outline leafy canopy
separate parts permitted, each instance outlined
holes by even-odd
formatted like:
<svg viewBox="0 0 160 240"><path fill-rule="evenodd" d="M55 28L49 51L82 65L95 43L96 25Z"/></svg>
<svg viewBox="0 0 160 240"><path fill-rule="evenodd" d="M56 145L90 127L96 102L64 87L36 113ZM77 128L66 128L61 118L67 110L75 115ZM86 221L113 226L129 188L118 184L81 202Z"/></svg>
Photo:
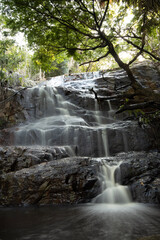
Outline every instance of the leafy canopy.
<svg viewBox="0 0 160 240"><path fill-rule="evenodd" d="M56 53L67 51L69 56L74 56L75 59L82 62L86 60L91 61L97 61L111 54L116 61L121 66L117 53L128 50L133 51L134 55L132 59L126 64L130 64L137 59L139 55L143 53L148 54L153 58L159 61L160 59L157 54L159 50L160 26L159 22L160 2L159 0L130 0L126 1L114 0L66 0L38 0L34 1L30 0L1 0L2 9L7 19L8 26L12 28L13 32L18 31L24 32L27 37L30 44L35 48L45 51ZM127 21L128 13L133 16L128 23Z"/></svg>
<svg viewBox="0 0 160 240"><path fill-rule="evenodd" d="M6 17L7 24L11 28L13 32L20 31L24 32L27 37L30 44L37 50L38 56L42 55L39 59L43 60L43 54L48 54L49 58L52 58L52 54L67 52L68 56L73 56L77 61L82 62L90 63L98 61L106 57L111 56L119 66L125 70L130 80L134 92L134 96L140 96L150 103L150 101L155 103L156 108L160 101L160 95L152 91L152 89L146 88L139 84L131 71L130 66L140 55L147 56L157 61L160 61L160 1L158 0L70 0L18 0L1 0L1 5L3 13ZM132 56L128 61L120 58L120 53L129 50ZM138 103L135 108L138 108Z"/></svg>

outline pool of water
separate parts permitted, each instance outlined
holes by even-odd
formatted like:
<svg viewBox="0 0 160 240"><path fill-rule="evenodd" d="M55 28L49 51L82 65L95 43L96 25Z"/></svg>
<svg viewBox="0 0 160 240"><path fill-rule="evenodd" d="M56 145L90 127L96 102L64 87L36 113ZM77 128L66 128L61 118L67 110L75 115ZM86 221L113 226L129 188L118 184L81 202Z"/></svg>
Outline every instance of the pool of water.
<svg viewBox="0 0 160 240"><path fill-rule="evenodd" d="M0 208L0 240L41 240L39 239L46 240L136 240L143 236L156 235L160 235L160 209L158 208L148 206L141 204L136 204L133 203L129 204L88 204L72 206L57 206L37 207L15 208Z"/></svg>

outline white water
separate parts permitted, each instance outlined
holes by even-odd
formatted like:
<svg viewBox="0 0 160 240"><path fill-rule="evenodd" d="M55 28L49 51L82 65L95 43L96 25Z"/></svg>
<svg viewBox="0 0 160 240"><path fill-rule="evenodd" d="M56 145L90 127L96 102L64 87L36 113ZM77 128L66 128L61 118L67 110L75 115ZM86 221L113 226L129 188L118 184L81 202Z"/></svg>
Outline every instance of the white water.
<svg viewBox="0 0 160 240"><path fill-rule="evenodd" d="M101 131L98 131L98 140L99 148L100 150L104 149L104 152L106 157L109 156L108 138L107 129L106 130L106 125L107 124L103 125L102 115L100 113L99 109L99 105L96 99L95 101L95 115L97 122L99 125L101 129Z"/></svg>
<svg viewBox="0 0 160 240"><path fill-rule="evenodd" d="M78 150L74 155L87 156L109 156L106 125L102 123L102 117L100 111L91 112L96 122L94 126L84 117L79 114L79 111L84 111L84 109L67 100L61 87L65 85L65 89L70 89L70 87L75 90L79 89L79 92L85 92L84 99L89 92L89 88L95 85L95 79L98 75L98 72L89 75L89 80L83 79L69 82L65 82L65 77L61 76L53 78L49 81L47 81L39 86L27 90L25 102L26 108L33 108L32 118L24 125L18 127L14 133L15 143L17 145L21 145L60 146L70 146L73 152L75 148ZM86 116L90 115L89 111L86 111Z"/></svg>
<svg viewBox="0 0 160 240"><path fill-rule="evenodd" d="M119 203L123 204L130 203L132 198L131 197L129 190L127 186L123 186L118 183L116 183L115 178L115 172L116 170L118 175L119 169L120 163L119 163L115 165L108 165L106 161L103 159L99 159L100 163L99 170L99 180L101 187L100 194L91 201L94 203L102 203L119 204ZM102 128L101 132L98 132L98 134L99 144L101 143L103 146L106 158L107 157L109 156L108 138L107 129L102 127ZM96 99L95 102L95 112L97 121L101 127L103 125L102 117L99 113L99 105ZM109 108L108 112L109 118L113 119L112 116L114 110L112 108L111 103L108 99L108 104ZM124 149L127 151L128 150L127 145L125 134L123 134L124 145ZM99 150L103 148L99 145ZM100 140L102 136L102 143ZM101 135L100 137L99 135L100 133Z"/></svg>
<svg viewBox="0 0 160 240"><path fill-rule="evenodd" d="M119 169L120 163L115 165L110 166L110 165L107 164L105 159L101 159L100 161L99 172L99 180L101 187L100 194L93 199L93 203L102 203L119 204L119 203L123 204L130 203L131 201L131 197L127 186L123 186L118 183L116 183L115 178L115 172L116 170L118 175L119 173Z"/></svg>
<svg viewBox="0 0 160 240"><path fill-rule="evenodd" d="M65 88L69 90L82 92L84 94L83 98L87 97L90 88L95 86L95 79L100 76L97 72L92 74L84 75L80 75L78 80L74 78L71 82L64 76L55 77L41 85L28 90L28 95L26 95L26 103L29 108L31 99L35 108L34 111L34 119L23 126L19 127L14 134L15 136L15 143L18 145L23 145L60 146L66 148L70 155L71 156L77 155L82 156L107 157L110 155L109 146L111 139L108 138L108 126L111 125L113 129L115 120L113 118L114 111L109 100L107 102L109 109L105 117L103 110L102 112L97 101L93 98L92 102L95 104L94 111L92 113L94 120L94 125L77 113L80 111L86 111L86 115L91 113L67 100L61 88ZM120 165L109 166L104 159L100 162L99 175L99 179L101 186L100 194L92 201L95 203L129 203L131 200L129 193L128 188L115 182L115 173ZM122 134L124 143L124 149L127 150L127 141L124 134ZM86 107L88 103L88 99L86 99ZM84 79L80 79L83 76Z"/></svg>

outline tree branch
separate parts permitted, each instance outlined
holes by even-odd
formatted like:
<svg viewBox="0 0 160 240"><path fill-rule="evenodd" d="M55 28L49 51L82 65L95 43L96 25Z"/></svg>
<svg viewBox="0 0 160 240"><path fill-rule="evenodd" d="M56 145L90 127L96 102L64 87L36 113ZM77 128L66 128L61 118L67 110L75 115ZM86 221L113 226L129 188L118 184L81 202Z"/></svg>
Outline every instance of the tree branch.
<svg viewBox="0 0 160 240"><path fill-rule="evenodd" d="M54 15L52 13L48 8L43 6L44 8L47 12L45 13L45 17L56 20L58 22L64 26L69 28L76 32L77 32L85 36L87 36L93 39L95 38L96 39L97 37L93 35L92 35L89 33L82 31L78 28L76 27L72 24L66 20L61 18L62 17L57 17ZM29 8L39 14L43 17L44 13L35 7L28 5L28 9ZM55 9L57 9L56 6ZM89 13L91 13L90 11Z"/></svg>
<svg viewBox="0 0 160 240"><path fill-rule="evenodd" d="M98 23L95 11L95 0L92 0L93 14L94 19L98 30L99 28L100 30L100 27Z"/></svg>
<svg viewBox="0 0 160 240"><path fill-rule="evenodd" d="M97 62L106 57L110 54L110 51L109 51L104 55L95 60L90 61L82 63L81 65L80 63L80 66L91 63Z"/></svg>
<svg viewBox="0 0 160 240"><path fill-rule="evenodd" d="M116 114L121 113L127 110L130 110L143 109L151 107L152 108L160 109L160 104L157 103L153 101L149 101L149 102L138 103L129 105L125 105L117 111L116 110Z"/></svg>
<svg viewBox="0 0 160 240"><path fill-rule="evenodd" d="M142 54L145 44L145 34L146 20L146 13L144 13L143 19L143 23L142 30L143 28L142 39L141 37L142 41L142 45L140 50L135 56L128 64L129 65L130 65L135 61L136 61L137 58Z"/></svg>
<svg viewBox="0 0 160 240"><path fill-rule="evenodd" d="M106 16L108 10L109 4L109 0L107 0L107 4L102 18L99 26L101 27L99 28L101 28Z"/></svg>
<svg viewBox="0 0 160 240"><path fill-rule="evenodd" d="M120 68L124 69L124 70L127 74L131 82L132 87L135 91L140 89L142 89L142 88L141 84L138 83L131 70L128 65L121 60L118 54L115 50L115 48L111 41L109 39L105 34L104 32L100 31L99 34L101 38L101 40L102 38L108 47L109 51L109 52L112 56L119 66Z"/></svg>
<svg viewBox="0 0 160 240"><path fill-rule="evenodd" d="M119 99L119 100L124 99L124 97L128 98L133 99L133 96L134 98L135 94L119 94L107 96L98 96L97 91L96 93L92 87L90 90L90 91L94 93L95 97L98 101L104 101L108 100Z"/></svg>
<svg viewBox="0 0 160 240"><path fill-rule="evenodd" d="M18 94L23 91L27 89L29 87L26 87L18 91L9 97L0 102L0 104L4 104L4 103L9 101Z"/></svg>
<svg viewBox="0 0 160 240"><path fill-rule="evenodd" d="M143 51L142 48L138 46L131 41L120 35L119 35L122 39L133 46L141 51L141 49L143 53L144 51L146 53L155 59L159 61L160 61L160 58L156 56L150 52L143 48Z"/></svg>
<svg viewBox="0 0 160 240"><path fill-rule="evenodd" d="M93 92L95 96L95 98L98 102L99 100L99 99L97 95L97 91L96 93L92 87L90 90L90 92Z"/></svg>
<svg viewBox="0 0 160 240"><path fill-rule="evenodd" d="M93 17L93 13L90 11L89 10L83 2L84 1L79 0L75 0L75 3L76 1L82 10L83 11L84 11L92 15Z"/></svg>

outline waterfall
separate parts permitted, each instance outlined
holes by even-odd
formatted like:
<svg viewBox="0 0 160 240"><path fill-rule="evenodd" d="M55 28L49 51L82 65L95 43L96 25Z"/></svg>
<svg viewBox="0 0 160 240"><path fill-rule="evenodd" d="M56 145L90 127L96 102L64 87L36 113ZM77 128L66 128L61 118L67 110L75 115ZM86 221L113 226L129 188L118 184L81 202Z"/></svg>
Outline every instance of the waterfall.
<svg viewBox="0 0 160 240"><path fill-rule="evenodd" d="M113 119L113 116L115 112L112 108L111 101L109 100L107 100L108 105L109 109L108 111L108 115L110 119Z"/></svg>
<svg viewBox="0 0 160 240"><path fill-rule="evenodd" d="M109 145L112 146L113 137L117 137L117 133L122 136L122 140L125 144L125 150L128 150L127 141L124 134L116 130L117 125L113 117L114 112L110 100L106 101L108 110L104 111L100 108L99 104L93 96L88 98L89 88L95 86L95 80L98 76L98 72L93 74L80 75L78 80L74 79L76 77L72 75L72 82L64 76L54 78L27 91L24 102L26 107L31 107L35 109L30 113L31 117L27 124L17 127L14 133L15 144L20 145L35 146L33 145L44 146L51 146L65 149L70 156L106 157L110 156ZM115 181L115 175L118 171L119 165L108 165L104 159L101 160L98 176L100 182L101 188L100 194L92 201L95 203L127 203L131 201L127 187L122 186ZM65 89L74 91L78 98L82 93L84 98L82 106L78 104L82 102L82 97L75 102L70 100L65 94ZM109 138L108 133L108 129L114 133L112 138Z"/></svg>
<svg viewBox="0 0 160 240"><path fill-rule="evenodd" d="M64 82L64 76L54 78L49 81L27 90L24 101L26 109L33 109L30 113L31 117L27 123L15 129L14 136L15 145L20 145L31 146L35 145L42 146L70 147L70 151L72 155L87 156L92 156L96 157L109 155L108 146L108 140L106 124L107 120L102 116L102 112L98 110L98 103L96 103L96 109L91 113L95 119L95 124L93 125L87 118L90 114L90 110L86 111L86 115L83 115L79 112L83 111L83 108L68 100L63 90L72 88L77 90L79 88L85 92L86 97L89 91L88 89L89 85L86 84L86 78L89 77L89 81L94 85L94 79L98 77L98 73L83 75L84 79ZM86 87L82 87L84 83ZM86 100L86 106L88 103Z"/></svg>
<svg viewBox="0 0 160 240"><path fill-rule="evenodd" d="M120 174L119 169L120 163L119 163L115 165L111 165L107 164L105 160L103 158L100 163L99 170L99 180L101 188L100 190L101 192L99 195L94 198L92 202L95 203L108 203L115 204L119 203L123 204L132 202L131 201L131 198L128 187L127 186L123 186L116 182L115 177L115 171L118 175ZM117 177L120 178L120 176Z"/></svg>
<svg viewBox="0 0 160 240"><path fill-rule="evenodd" d="M95 117L99 126L101 130L97 132L98 136L98 140L100 152L101 151L104 149L104 153L106 157L109 156L108 140L108 136L106 126L106 124L103 125L103 122L101 112L99 110L99 105L96 99L95 100Z"/></svg>

